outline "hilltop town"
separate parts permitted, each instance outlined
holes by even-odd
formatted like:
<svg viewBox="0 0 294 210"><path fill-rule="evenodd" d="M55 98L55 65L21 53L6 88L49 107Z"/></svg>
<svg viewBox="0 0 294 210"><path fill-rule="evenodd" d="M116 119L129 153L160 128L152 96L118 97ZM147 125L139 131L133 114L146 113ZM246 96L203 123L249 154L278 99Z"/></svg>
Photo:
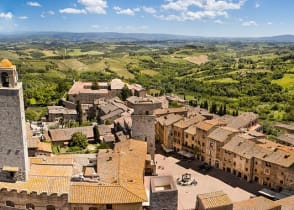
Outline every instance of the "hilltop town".
<svg viewBox="0 0 294 210"><path fill-rule="evenodd" d="M46 117L34 122L25 120L22 83L18 79L17 69L9 60L3 59L0 64L0 209L40 209L53 210L57 209L92 210L108 209L117 210L161 210L194 209L198 210L219 209L243 210L248 209L293 209L294 197L294 125L278 123L274 126L282 133L275 140L267 138L257 113L249 112L234 113L234 116L227 114L225 106L218 112L207 110L205 106L194 106L176 95L149 95L141 84L131 84L120 79L114 79L107 81L74 81L68 92L58 105L48 106Z"/></svg>

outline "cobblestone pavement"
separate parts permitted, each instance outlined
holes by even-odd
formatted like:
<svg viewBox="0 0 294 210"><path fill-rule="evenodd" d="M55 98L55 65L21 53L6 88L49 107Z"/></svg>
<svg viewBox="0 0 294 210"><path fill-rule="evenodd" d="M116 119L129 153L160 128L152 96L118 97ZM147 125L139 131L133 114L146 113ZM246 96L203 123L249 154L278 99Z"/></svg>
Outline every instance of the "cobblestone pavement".
<svg viewBox="0 0 294 210"><path fill-rule="evenodd" d="M251 195L252 197L261 187L253 183L247 183L247 182L222 171L218 169L212 169L206 174L201 173L197 171L199 165L202 163L194 159L193 161L181 160L171 156L167 157L161 154L156 154L155 159L157 166L157 175L171 175L174 177L175 183L177 178L181 177L182 174L186 173L190 173L193 179L197 181L197 186L183 186L177 185L178 193L178 210L189 210L195 208L197 194L199 194L222 190L227 193L233 202L249 199Z"/></svg>

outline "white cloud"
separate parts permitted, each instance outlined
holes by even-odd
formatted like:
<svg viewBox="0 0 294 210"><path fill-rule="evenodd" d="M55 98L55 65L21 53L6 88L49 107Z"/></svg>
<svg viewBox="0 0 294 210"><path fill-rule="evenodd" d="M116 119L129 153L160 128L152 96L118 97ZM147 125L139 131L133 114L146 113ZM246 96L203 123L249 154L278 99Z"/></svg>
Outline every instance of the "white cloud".
<svg viewBox="0 0 294 210"><path fill-rule="evenodd" d="M147 7L143 6L142 9L144 12L151 14L155 14L156 12L156 10L152 7Z"/></svg>
<svg viewBox="0 0 294 210"><path fill-rule="evenodd" d="M255 4L255 8L259 8L261 6L258 2Z"/></svg>
<svg viewBox="0 0 294 210"><path fill-rule="evenodd" d="M134 13L141 10L139 9L138 11L138 8L133 9L127 8L128 9L123 9L118 6L116 6L112 8L116 11L116 14L121 14L134 16L136 14Z"/></svg>
<svg viewBox="0 0 294 210"><path fill-rule="evenodd" d="M257 26L257 23L254 21L246 21L241 23L243 24L241 25L246 26Z"/></svg>
<svg viewBox="0 0 294 210"><path fill-rule="evenodd" d="M42 12L40 16L43 18L44 18L49 15L55 15L55 12L51 10L47 11Z"/></svg>
<svg viewBox="0 0 294 210"><path fill-rule="evenodd" d="M85 6L85 10L90 13L101 14L106 14L107 2L106 0L78 0L78 2L84 6Z"/></svg>
<svg viewBox="0 0 294 210"><path fill-rule="evenodd" d="M239 0L235 1L229 0L165 0L165 4L161 5L162 8L167 14L160 14L162 15L156 16L162 19L169 20L176 20L181 21L192 20L190 21L196 20L207 19L207 18L211 19L216 18L221 16L228 17L228 12L226 11L233 10L238 10L245 4L246 0ZM173 10L175 14L168 14L172 12Z"/></svg>
<svg viewBox="0 0 294 210"><path fill-rule="evenodd" d="M83 9L68 8L63 9L59 10L60 13L67 14L86 14L87 12Z"/></svg>
<svg viewBox="0 0 294 210"><path fill-rule="evenodd" d="M27 2L27 5L33 7L41 7L41 4L38 2Z"/></svg>
<svg viewBox="0 0 294 210"><path fill-rule="evenodd" d="M229 10L235 10L240 9L242 5L243 6L246 1L247 0L240 0L237 2L233 2L229 0L181 0L170 0L166 1L168 2L167 4L163 4L162 7L163 9L168 10L184 11L189 9L189 7L194 6L201 8L205 10L214 10L218 11Z"/></svg>
<svg viewBox="0 0 294 210"><path fill-rule="evenodd" d="M11 19L13 18L13 14L11 12L5 13L1 12L0 15L0 19L8 19L6 20Z"/></svg>
<svg viewBox="0 0 294 210"><path fill-rule="evenodd" d="M267 22L268 25L272 25L274 23L270 22Z"/></svg>
<svg viewBox="0 0 294 210"><path fill-rule="evenodd" d="M18 18L24 20L27 19L29 18L26 16L21 16Z"/></svg>

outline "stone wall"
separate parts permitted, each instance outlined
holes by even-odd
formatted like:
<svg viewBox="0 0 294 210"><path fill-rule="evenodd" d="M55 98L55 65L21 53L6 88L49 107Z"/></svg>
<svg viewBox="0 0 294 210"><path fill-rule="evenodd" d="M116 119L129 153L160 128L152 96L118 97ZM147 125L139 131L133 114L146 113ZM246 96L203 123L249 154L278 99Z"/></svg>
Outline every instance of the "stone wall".
<svg viewBox="0 0 294 210"><path fill-rule="evenodd" d="M153 155L155 151L155 116L153 115L132 115L132 138L140 140L147 141L147 149L148 153Z"/></svg>
<svg viewBox="0 0 294 210"><path fill-rule="evenodd" d="M24 110L23 97L22 84L18 82L18 85L14 88L1 88L0 91L0 168L1 170L4 166L17 167L19 168L20 172L17 177L18 180L25 180L27 176L29 167L28 166L28 152L26 139L25 116ZM0 179L4 177L0 170Z"/></svg>
<svg viewBox="0 0 294 210"><path fill-rule="evenodd" d="M30 193L28 193L25 191L18 192L14 190L9 191L3 188L0 192L0 206L5 206L7 201L9 201L13 202L15 208L20 209L26 209L26 205L29 204L33 204L35 208L35 210L46 210L47 205L51 205L55 207L55 209L63 210L67 210L69 209L68 202L68 198L67 194L57 195L58 194L53 194L49 195L45 193L38 194L34 192Z"/></svg>

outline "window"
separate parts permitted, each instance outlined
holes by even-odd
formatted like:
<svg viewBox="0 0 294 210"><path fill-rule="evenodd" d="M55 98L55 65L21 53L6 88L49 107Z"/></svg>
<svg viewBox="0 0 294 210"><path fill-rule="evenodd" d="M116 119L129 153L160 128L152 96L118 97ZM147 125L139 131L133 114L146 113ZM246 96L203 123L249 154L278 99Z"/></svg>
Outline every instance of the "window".
<svg viewBox="0 0 294 210"><path fill-rule="evenodd" d="M271 167L271 164L267 162L266 161L265 166L270 167Z"/></svg>
<svg viewBox="0 0 294 210"><path fill-rule="evenodd" d="M55 206L51 205L47 205L46 208L46 210L55 210Z"/></svg>
<svg viewBox="0 0 294 210"><path fill-rule="evenodd" d="M245 168L245 171L248 171L248 168Z"/></svg>
<svg viewBox="0 0 294 210"><path fill-rule="evenodd" d="M81 207L73 207L74 210L83 210L83 208Z"/></svg>
<svg viewBox="0 0 294 210"><path fill-rule="evenodd" d="M185 137L188 138L188 134L186 134Z"/></svg>
<svg viewBox="0 0 294 210"><path fill-rule="evenodd" d="M1 72L1 78L2 86L5 87L9 87L9 77L7 72L3 72L2 74Z"/></svg>
<svg viewBox="0 0 294 210"><path fill-rule="evenodd" d="M15 207L15 206L14 202L10 201L6 201L6 206L11 207Z"/></svg>
<svg viewBox="0 0 294 210"><path fill-rule="evenodd" d="M27 203L26 205L26 209L32 210L36 208L35 207L32 203Z"/></svg>
<svg viewBox="0 0 294 210"><path fill-rule="evenodd" d="M112 204L106 204L106 208L107 210L111 210L112 208Z"/></svg>
<svg viewBox="0 0 294 210"><path fill-rule="evenodd" d="M192 136L192 140L194 141L194 136Z"/></svg>
<svg viewBox="0 0 294 210"><path fill-rule="evenodd" d="M89 210L97 210L97 208L95 207L90 207Z"/></svg>
<svg viewBox="0 0 294 210"><path fill-rule="evenodd" d="M280 184L283 184L284 183L283 180L280 180Z"/></svg>

